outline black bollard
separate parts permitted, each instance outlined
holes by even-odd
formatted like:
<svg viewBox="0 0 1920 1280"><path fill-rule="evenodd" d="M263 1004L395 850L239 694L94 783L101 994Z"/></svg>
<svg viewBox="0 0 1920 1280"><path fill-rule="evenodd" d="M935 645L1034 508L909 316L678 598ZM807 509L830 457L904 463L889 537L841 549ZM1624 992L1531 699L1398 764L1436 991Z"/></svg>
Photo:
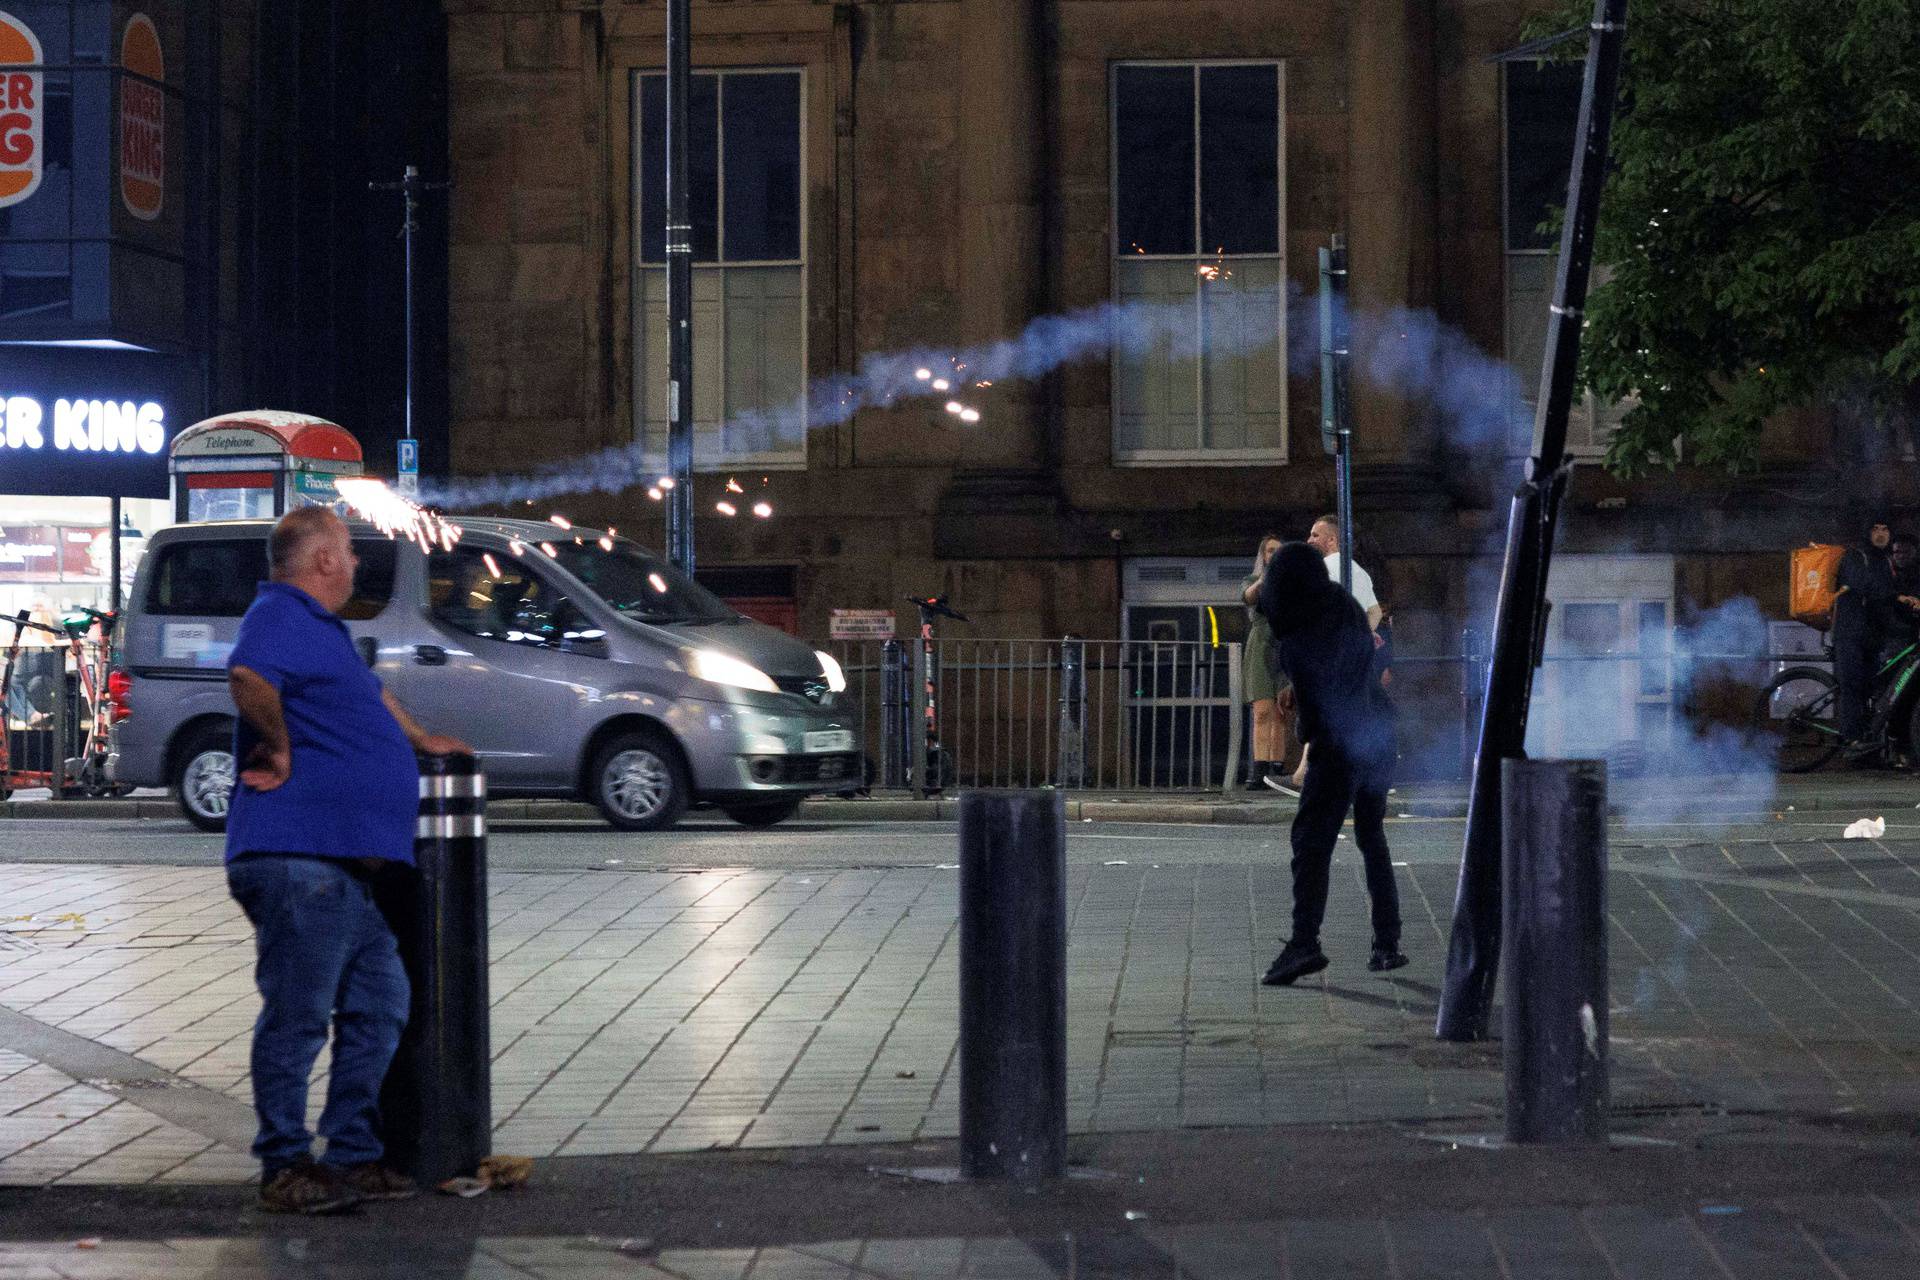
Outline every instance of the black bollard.
<svg viewBox="0 0 1920 1280"><path fill-rule="evenodd" d="M473 1172L491 1150L485 778L473 756L420 757L420 803L415 849L417 872L388 883L382 904L396 933L412 990L410 1019L380 1098L387 1163L428 1185Z"/></svg>
<svg viewBox="0 0 1920 1280"><path fill-rule="evenodd" d="M1064 795L1058 791L975 791L962 794L959 807L960 867L960 1139L962 1175L971 1178L1041 1179L1060 1176L1064 1172L1066 1124L1066 1054Z"/></svg>
<svg viewBox="0 0 1920 1280"><path fill-rule="evenodd" d="M1605 1143L1608 1137L1608 962L1606 904L1606 765L1601 760L1509 760L1502 765L1505 971L1504 1047L1507 1139L1517 1143Z"/></svg>

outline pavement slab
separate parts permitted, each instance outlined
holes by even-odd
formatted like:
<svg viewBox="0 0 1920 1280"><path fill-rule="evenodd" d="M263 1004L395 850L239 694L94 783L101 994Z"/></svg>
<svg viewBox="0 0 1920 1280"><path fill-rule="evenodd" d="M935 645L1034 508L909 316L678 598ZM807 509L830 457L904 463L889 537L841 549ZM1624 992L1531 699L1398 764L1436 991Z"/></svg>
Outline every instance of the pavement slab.
<svg viewBox="0 0 1920 1280"><path fill-rule="evenodd" d="M829 868L640 868L494 873L489 887L495 1149L540 1157L919 1141L957 1133L955 869L940 865ZM1413 853L1399 869L1411 967L1383 977L1364 971L1368 937L1358 860L1344 841L1325 934L1334 966L1292 990L1257 984L1286 927L1290 887L1282 865L1103 859L1069 867L1069 1129L1086 1134L1225 1126L1394 1123L1497 1129L1504 1095L1497 1048L1438 1044L1430 1037L1455 879L1450 860ZM1650 842L1616 839L1609 887L1613 1101L1618 1121L1675 1114L1913 1115L1920 1100L1920 841ZM252 938L216 867L0 864L0 1183L38 1185L70 1178L247 1181ZM314 1076L315 1108L325 1080L324 1054Z"/></svg>

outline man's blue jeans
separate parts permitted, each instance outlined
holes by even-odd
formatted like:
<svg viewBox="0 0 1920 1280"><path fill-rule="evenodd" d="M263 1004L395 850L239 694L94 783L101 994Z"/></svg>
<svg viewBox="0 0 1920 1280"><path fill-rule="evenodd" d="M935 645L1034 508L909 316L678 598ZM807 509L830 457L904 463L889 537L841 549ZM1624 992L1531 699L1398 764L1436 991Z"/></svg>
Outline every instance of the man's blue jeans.
<svg viewBox="0 0 1920 1280"><path fill-rule="evenodd" d="M377 1131L379 1093L408 1017L410 990L393 933L376 906L370 886L345 863L322 858L264 853L239 858L228 866L229 888L257 932L256 982L263 1001L252 1044L251 1075L260 1130L252 1149L266 1176L311 1155L311 1135L305 1125L309 1076L332 1024L334 1044L326 1102L317 1130L326 1141L325 1162L344 1166L378 1160L384 1150Z"/></svg>

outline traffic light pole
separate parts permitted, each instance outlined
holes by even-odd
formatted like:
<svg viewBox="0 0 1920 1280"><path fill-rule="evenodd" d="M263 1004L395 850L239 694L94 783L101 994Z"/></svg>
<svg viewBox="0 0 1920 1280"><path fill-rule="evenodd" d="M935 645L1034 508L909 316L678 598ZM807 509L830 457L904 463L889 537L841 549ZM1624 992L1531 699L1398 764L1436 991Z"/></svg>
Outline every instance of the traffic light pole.
<svg viewBox="0 0 1920 1280"><path fill-rule="evenodd" d="M688 206L688 135L690 120L690 0L667 0L667 81L665 130L667 159L665 248L667 264L669 348L668 355L668 472L674 483L665 496L668 557L673 565L691 576L695 567L692 470L693 438L691 300L692 245Z"/></svg>
<svg viewBox="0 0 1920 1280"><path fill-rule="evenodd" d="M1556 528L1570 470L1566 441L1601 191L1607 171L1609 141L1625 39L1627 0L1595 0L1556 279L1537 405L1533 453L1513 498L1469 800L1463 856L1435 1036L1448 1041L1474 1041L1486 1038L1500 957L1502 913L1502 762L1523 757L1532 679L1544 643L1547 582Z"/></svg>

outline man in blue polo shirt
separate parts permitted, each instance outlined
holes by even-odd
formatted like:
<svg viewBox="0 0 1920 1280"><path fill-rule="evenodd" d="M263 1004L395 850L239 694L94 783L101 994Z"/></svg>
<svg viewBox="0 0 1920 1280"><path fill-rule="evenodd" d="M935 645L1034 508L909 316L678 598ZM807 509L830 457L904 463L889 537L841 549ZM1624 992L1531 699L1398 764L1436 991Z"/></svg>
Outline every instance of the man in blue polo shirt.
<svg viewBox="0 0 1920 1280"><path fill-rule="evenodd" d="M370 879L383 865L410 865L419 794L416 755L467 752L465 743L423 731L366 667L337 611L353 596L356 561L346 525L327 509L314 507L292 512L276 524L269 547L272 574L243 618L227 672L239 716L234 754L242 767L228 817L226 859L230 890L257 931L256 980L263 1003L252 1043L251 1075L260 1129L252 1151L262 1161L261 1207L277 1212L332 1213L364 1199L401 1199L415 1191L410 1180L382 1165L376 1101L408 1016L410 992L395 938L374 902ZM326 1104L316 1128L327 1143L322 1162L314 1162L306 1119L308 1079L331 1026L334 1042Z"/></svg>

